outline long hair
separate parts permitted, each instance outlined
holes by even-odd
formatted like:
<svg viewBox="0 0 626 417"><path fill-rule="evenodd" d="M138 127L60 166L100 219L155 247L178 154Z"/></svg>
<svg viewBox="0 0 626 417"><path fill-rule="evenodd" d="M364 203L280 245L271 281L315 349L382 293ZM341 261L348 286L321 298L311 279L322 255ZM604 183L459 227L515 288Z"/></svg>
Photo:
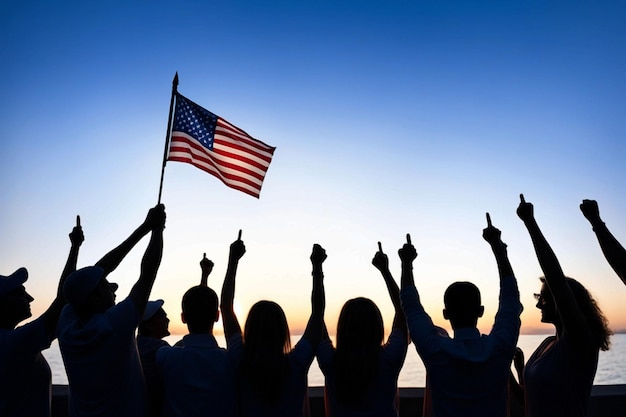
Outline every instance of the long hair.
<svg viewBox="0 0 626 417"><path fill-rule="evenodd" d="M379 355L384 335L383 319L379 309L373 301L367 298L359 297L346 302L341 310L337 327L337 344L335 358L337 397L340 402L352 406L356 406L363 401L369 387L378 374Z"/></svg>
<svg viewBox="0 0 626 417"><path fill-rule="evenodd" d="M609 349L610 345L610 337L613 333L608 326L608 321L601 310L596 301L585 287L578 281L570 277L566 277L566 281L575 298L578 305L590 326L595 342L599 349L605 351ZM545 278L541 276L540 280L545 283Z"/></svg>
<svg viewBox="0 0 626 417"><path fill-rule="evenodd" d="M240 371L242 376L248 380L261 399L270 404L274 404L278 401L282 387L289 372L288 355L291 350L290 335L286 317L281 307L275 302L263 300L256 303L251 307L245 324L243 338L244 346Z"/></svg>

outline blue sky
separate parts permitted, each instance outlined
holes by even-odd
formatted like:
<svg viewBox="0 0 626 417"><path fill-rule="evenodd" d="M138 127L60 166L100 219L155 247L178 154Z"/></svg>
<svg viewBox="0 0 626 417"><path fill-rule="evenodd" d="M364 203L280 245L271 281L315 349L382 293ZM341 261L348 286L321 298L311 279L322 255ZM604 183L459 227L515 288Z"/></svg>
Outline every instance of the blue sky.
<svg viewBox="0 0 626 417"><path fill-rule="evenodd" d="M392 271L399 278L397 251L409 231L419 253L414 272L426 306L441 325L442 292L454 280L472 280L481 288L487 314L480 324L488 331L497 302L497 272L491 251L481 237L486 210L502 232L521 288L526 331L550 328L538 325L532 293L538 291L541 272L522 222L515 215L520 191L535 205L536 216L568 275L578 278L596 295L615 329L626 329L622 305L626 290L606 263L578 205L583 198L597 199L604 219L619 240L626 243L625 132L626 7L621 2L408 2L252 2L61 2L8 1L0 4L1 74L5 98L0 115L4 131L0 164L0 273L5 275L24 265L31 271L27 287L36 299L32 309L39 314L50 302L70 244L67 236L78 213L86 235L78 266L90 265L125 238L142 221L148 208L156 204L172 79L178 70L180 93L277 148L259 200L223 186L218 180L187 164L168 163L162 196L168 212L164 258L151 298L163 298L176 327L181 295L200 278L198 264L204 252L217 264L210 283L220 290L229 246L241 227L248 252L241 263L236 298L243 318L250 305L262 297L276 300L284 307L294 330L301 326L309 313L310 269L308 258L313 242L326 247L327 322L333 327L342 303L360 294L375 299L389 326L393 314L382 280L370 263L379 239L391 259ZM125 296L137 277L144 241L111 277L120 283L119 296Z"/></svg>

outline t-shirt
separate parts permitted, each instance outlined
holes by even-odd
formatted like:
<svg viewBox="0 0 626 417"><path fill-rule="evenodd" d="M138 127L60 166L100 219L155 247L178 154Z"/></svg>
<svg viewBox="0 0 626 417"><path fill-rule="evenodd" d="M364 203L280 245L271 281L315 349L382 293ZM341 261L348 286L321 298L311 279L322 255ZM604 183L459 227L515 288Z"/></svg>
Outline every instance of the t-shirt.
<svg viewBox="0 0 626 417"><path fill-rule="evenodd" d="M400 329L393 329L386 344L380 348L378 375L369 388L365 396L365 403L360 405L359 409L353 409L338 401L336 391L336 378L334 361L336 351L329 339L322 340L317 351L317 358L319 366L325 377L326 393L328 400L328 406L333 417L398 417L397 400L397 380L406 356L408 345L408 339Z"/></svg>
<svg viewBox="0 0 626 417"><path fill-rule="evenodd" d="M139 353L146 385L148 398L148 416L160 416L163 403L164 394L162 377L156 365L156 353L159 348L165 346L170 346L167 342L161 339L147 336L137 336L137 345Z"/></svg>
<svg viewBox="0 0 626 417"><path fill-rule="evenodd" d="M554 335L545 339L529 359L524 370L524 375L527 415L531 417L566 417L583 417L588 416L589 400L598 362L598 349L588 352L585 357L580 354L576 354L566 336L557 340ZM555 343L541 355L540 354L549 343Z"/></svg>
<svg viewBox="0 0 626 417"><path fill-rule="evenodd" d="M71 305L66 305L62 311L58 326L58 339L68 378L70 391L70 416L127 416L131 417L144 416L146 412L146 393L142 370L136 344L135 331L142 317L131 298L127 298L118 304L109 308L105 313L92 315L85 323L79 319Z"/></svg>
<svg viewBox="0 0 626 417"><path fill-rule="evenodd" d="M214 337L209 334L190 334L183 337L183 347L161 347L157 352L157 365L163 377L165 394L163 417L171 416L192 417L196 416L227 417L236 416L234 366L226 350L218 346Z"/></svg>
<svg viewBox="0 0 626 417"><path fill-rule="evenodd" d="M51 338L46 332L44 319L41 317L29 323L12 330L6 329L0 329L0 416L50 416L51 389L51 374L50 367L40 351L47 349L51 343Z"/></svg>
<svg viewBox="0 0 626 417"><path fill-rule="evenodd" d="M303 416L308 387L307 379L308 371L315 355L313 348L308 339L302 337L288 355L288 373L284 382L278 399L274 404L270 404L258 395L250 381L240 375L240 371L237 375L237 388L240 417L299 417ZM235 333L228 341L228 350L234 361L237 370L240 366L244 348L241 333Z"/></svg>

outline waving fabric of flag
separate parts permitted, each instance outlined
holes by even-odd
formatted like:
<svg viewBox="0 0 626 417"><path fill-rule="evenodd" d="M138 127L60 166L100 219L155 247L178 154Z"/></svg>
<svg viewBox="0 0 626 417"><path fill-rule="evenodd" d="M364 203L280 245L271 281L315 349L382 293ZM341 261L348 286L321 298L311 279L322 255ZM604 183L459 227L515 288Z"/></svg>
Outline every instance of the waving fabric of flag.
<svg viewBox="0 0 626 417"><path fill-rule="evenodd" d="M176 102L169 151L167 160L189 163L220 179L227 186L241 191L258 198L266 172L271 161L275 148L253 138L244 131L186 98L180 94L176 92Z"/></svg>

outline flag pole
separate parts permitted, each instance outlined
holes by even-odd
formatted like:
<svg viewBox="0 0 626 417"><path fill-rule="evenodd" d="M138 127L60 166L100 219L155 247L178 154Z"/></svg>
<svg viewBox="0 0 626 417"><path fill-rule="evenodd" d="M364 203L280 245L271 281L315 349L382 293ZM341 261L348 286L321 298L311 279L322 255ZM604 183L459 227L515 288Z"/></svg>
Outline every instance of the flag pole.
<svg viewBox="0 0 626 417"><path fill-rule="evenodd" d="M177 90L178 80L178 74L176 71L172 84L172 92L169 110L168 122L165 143L161 174L159 190L158 199L158 204L160 204L161 200L163 181L168 151L171 131L172 118L174 101Z"/></svg>

